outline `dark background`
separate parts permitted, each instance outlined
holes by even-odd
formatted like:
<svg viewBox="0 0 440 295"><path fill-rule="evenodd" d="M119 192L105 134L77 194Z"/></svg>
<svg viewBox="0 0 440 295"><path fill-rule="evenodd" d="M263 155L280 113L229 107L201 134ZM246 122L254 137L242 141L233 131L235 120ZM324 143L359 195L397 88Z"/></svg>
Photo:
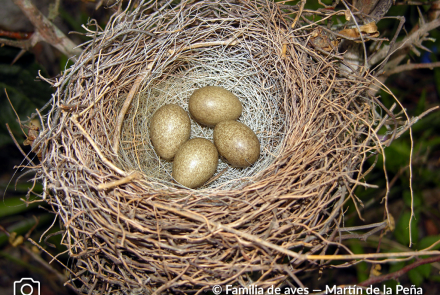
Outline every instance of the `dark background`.
<svg viewBox="0 0 440 295"><path fill-rule="evenodd" d="M54 78L65 69L67 58L47 44L40 43L10 65L21 49L5 46L0 48L0 190L1 195L0 210L0 226L19 235L28 235L48 252L56 256L65 265L70 265L74 262L68 259L65 246L60 245L61 235L49 235L60 230L59 220L55 221L45 238L39 243L40 236L53 222L53 215L44 203L27 206L22 202L32 184L29 175L17 178L27 170L13 167L27 164L8 133L5 125L7 122L20 145L26 138L17 123L15 114L6 97L5 88L17 113L22 120L46 103L54 90L45 82L37 78L38 71L45 77ZM413 179L415 219L412 224L413 240L412 250L425 248L439 240L440 220L440 118L438 111L429 115L414 125ZM353 240L345 242L354 253L375 253L379 247L381 252L394 251L410 251L408 227L410 212L409 170L408 166L411 142L408 132L386 149L386 164L388 176L392 183L389 199L390 212L396 222L396 230L386 233L381 240L378 234L370 237L367 241ZM0 231L0 294L12 294L13 282L27 276L41 282L41 294L76 294L63 285L69 274L60 263L52 262L49 266L50 256L27 241L17 247L13 246L6 235ZM440 68L408 71L393 75L385 82L412 116L417 116L432 107L439 105L440 89ZM383 205L379 204L384 195L385 183L381 160L367 178L367 183L379 185L379 189L357 189L356 194L366 205L361 210L365 222L361 221L354 209L353 204L349 204L345 217L345 227L379 222L384 219ZM70 31L84 32L80 25L87 23L89 18L96 18L103 28L112 11L102 7L95 11L96 1L63 0L54 23L66 33ZM308 288L326 288L324 286L357 284L370 278L371 264L361 263L350 267L324 270L322 274L315 272L301 274L300 279ZM426 294L440 294L440 262L423 265L406 273L399 278L399 282L406 286L421 286ZM0 30L11 32L33 32L32 25L11 0L2 0L0 12ZM433 52L420 51L420 55L410 52L407 59L413 63L428 63L440 60L440 41L423 44ZM392 8L387 15L404 15L406 19L405 29L409 31L418 23L420 16L416 6L399 5ZM392 262L383 264L376 275L393 273L417 260L413 259L405 262ZM379 31L384 34L395 31L397 20L384 20L378 23ZM54 1L38 1L38 8L47 16L50 12L50 6ZM390 95L381 92L381 100L388 108L394 101ZM76 34L68 37L78 44L87 40L84 36ZM395 286L398 282L390 279L377 285ZM434 30L430 35L440 40L439 30ZM429 9L428 5L419 7L422 15ZM41 184L36 185L35 192L42 192ZM21 145L25 152L29 152L29 148ZM31 158L36 159L35 154L29 154Z"/></svg>

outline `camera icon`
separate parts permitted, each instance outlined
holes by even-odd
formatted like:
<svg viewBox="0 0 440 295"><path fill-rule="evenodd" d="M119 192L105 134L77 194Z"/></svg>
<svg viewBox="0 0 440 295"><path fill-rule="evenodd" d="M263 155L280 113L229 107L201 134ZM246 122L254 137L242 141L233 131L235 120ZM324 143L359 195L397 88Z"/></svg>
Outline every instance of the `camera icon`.
<svg viewBox="0 0 440 295"><path fill-rule="evenodd" d="M14 284L14 291L13 295L40 295L40 283L39 281L35 281L31 278L23 278L19 281L15 281ZM34 293L35 289L38 292Z"/></svg>

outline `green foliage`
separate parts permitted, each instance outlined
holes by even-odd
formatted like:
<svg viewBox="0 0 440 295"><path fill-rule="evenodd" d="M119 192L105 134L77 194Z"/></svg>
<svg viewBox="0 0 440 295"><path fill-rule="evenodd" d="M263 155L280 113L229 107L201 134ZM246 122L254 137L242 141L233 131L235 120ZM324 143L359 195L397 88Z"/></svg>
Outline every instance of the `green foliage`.
<svg viewBox="0 0 440 295"><path fill-rule="evenodd" d="M43 81L36 82L36 77L39 71L45 76L45 71L36 63L34 58L31 54L26 54L20 58L16 64L10 65L11 62L20 50L7 47L2 47L0 51L0 102L2 106L0 109L0 147L13 142L7 131L4 123L8 123L15 135L22 136L18 139L19 143L24 137L20 128L15 114L7 99L4 89L6 89L10 99L21 120L25 120L31 113L35 112L35 109L41 107L50 99L52 91L50 85Z"/></svg>
<svg viewBox="0 0 440 295"><path fill-rule="evenodd" d="M412 284L414 284L419 287L425 279L430 279L431 275L432 265L430 264L425 264L417 267L409 271L408 274ZM440 240L440 234L435 236L428 236L421 239L417 245L417 250L422 250L427 248L433 245ZM440 243L439 243L430 249L432 250L436 250L440 249ZM428 258L424 256L419 259Z"/></svg>
<svg viewBox="0 0 440 295"><path fill-rule="evenodd" d="M0 257L1 257L10 261L13 263L14 263L30 270L33 272L38 273L44 274L44 272L39 268L35 267L28 263L23 260L17 258L4 251L0 251Z"/></svg>
<svg viewBox="0 0 440 295"><path fill-rule="evenodd" d="M418 251L419 250L422 250L434 245L432 248L429 249L434 250L438 250L440 249L440 235L437 235L433 236L427 236L421 239L417 246ZM433 244L437 242L439 242L435 245Z"/></svg>
<svg viewBox="0 0 440 295"><path fill-rule="evenodd" d="M395 228L394 235L396 240L403 245L409 246L410 242L409 228L409 224L411 213L412 212L406 211L405 211L398 221ZM417 242L418 234L418 229L417 224L418 220L414 217L411 222L411 235L413 244L416 240Z"/></svg>
<svg viewBox="0 0 440 295"><path fill-rule="evenodd" d="M22 213L31 209L38 207L39 203L34 203L27 206L26 205L21 199L23 198L21 197L9 197L0 202L0 218L4 218L10 216L11 216ZM34 198L29 201L36 199Z"/></svg>
<svg viewBox="0 0 440 295"><path fill-rule="evenodd" d="M59 14L62 19L75 31L81 33L86 33L86 31L82 26L82 24L86 24L88 22L89 16L84 12L80 12L77 16L77 17L72 16L72 13L60 8L59 10ZM84 35L79 35L82 41L87 41L90 39Z"/></svg>
<svg viewBox="0 0 440 295"><path fill-rule="evenodd" d="M419 286L421 285L424 279L423 275L420 272L420 268L424 267L427 265L422 265L409 271L408 272L408 276L412 284Z"/></svg>
<svg viewBox="0 0 440 295"><path fill-rule="evenodd" d="M60 57L60 67L62 70L63 71L69 68L74 64L72 60L67 58L67 57L63 55L63 56Z"/></svg>
<svg viewBox="0 0 440 295"><path fill-rule="evenodd" d="M421 119L412 127L413 137L412 172L413 202L411 205L411 195L409 187L410 172L408 168L410 156L411 142L409 131L405 133L388 147L385 148L386 168L389 179L397 178L388 195L389 206L396 221L396 227L393 234L393 239L405 247L409 247L409 222L412 205L415 215L411 222L412 242L412 249L424 249L440 240L440 235L430 236L422 236L427 233L424 229L424 220L440 216L435 208L426 206L425 191L440 187L440 173L438 173L438 150L440 150L440 118L438 111ZM435 68L432 76L418 82L419 77L413 77L414 88L410 97L406 90L395 85L400 85L392 79L387 81L387 85L398 99L403 103L410 117L418 116L438 103L438 99L440 92L440 68ZM432 282L440 280L439 276L435 276L432 265L426 264L417 267L406 274L412 284L419 286L428 281ZM371 184L375 184L382 188L384 187L384 174L382 170L383 160L380 156L376 167L367 177L366 181ZM366 203L377 196L377 191L358 188L355 194ZM380 92L380 101L389 108L396 101L392 96L384 92ZM399 270L415 261L392 263L386 273L392 273ZM380 32L386 28L381 23L390 23L394 20L383 20L378 25ZM390 280L384 284L395 290L396 280ZM432 85L435 85L437 92L437 100L433 102ZM390 13L401 14L397 10L405 6L394 7ZM436 31L432 34L440 41L440 32ZM400 114L397 120L406 120L405 114ZM439 58L431 54L431 60L435 61ZM386 131L384 127L379 133L384 135ZM440 42L436 41L436 46L440 49ZM440 244L431 249L440 249ZM365 252L371 252L372 249L364 249ZM402 209L393 210L394 206ZM399 279L403 280L407 278L403 276ZM374 159L369 159L371 165ZM433 44L425 44L429 47Z"/></svg>
<svg viewBox="0 0 440 295"><path fill-rule="evenodd" d="M6 228L10 233L15 232L19 235L23 235L25 234L35 225L36 221L34 217L28 217ZM53 221L54 217L54 215L49 213L47 213L39 215L38 222L38 226L42 227L47 226ZM5 233L1 233L0 236L0 246L2 246L6 243L8 242L8 238Z"/></svg>
<svg viewBox="0 0 440 295"><path fill-rule="evenodd" d="M357 264L356 265L356 269L358 281L361 282L367 280L369 276L368 270L369 268L368 264L366 262L362 262ZM350 250L355 254L364 254L365 252L360 242L360 241L355 240L357 241L352 241L352 243L350 243Z"/></svg>
<svg viewBox="0 0 440 295"><path fill-rule="evenodd" d="M415 210L420 211L420 209L422 205L422 196L420 191L417 191L413 192L413 205L415 209ZM411 194L409 190L407 190L403 192L403 199L405 203L405 204L409 209L411 206Z"/></svg>

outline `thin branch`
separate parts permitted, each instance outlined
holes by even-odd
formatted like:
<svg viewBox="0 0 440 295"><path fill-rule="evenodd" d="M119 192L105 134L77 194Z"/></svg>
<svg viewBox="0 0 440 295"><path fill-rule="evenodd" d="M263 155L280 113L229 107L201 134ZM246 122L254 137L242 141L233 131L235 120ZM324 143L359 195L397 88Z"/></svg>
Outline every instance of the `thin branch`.
<svg viewBox="0 0 440 295"><path fill-rule="evenodd" d="M301 2L299 10L297 13L297 14L291 26L291 28L294 28L299 19L299 18L301 15L303 11L304 7L306 3L306 0L301 0Z"/></svg>
<svg viewBox="0 0 440 295"><path fill-rule="evenodd" d="M142 81L147 75L147 74L152 67L152 63L150 63L147 68L148 72L144 74L139 75L136 79L126 98L126 99L118 116L115 131L113 144L113 148L116 155L117 154L119 150L119 144L120 134L125 117L127 111L131 104L132 100L137 92L138 94L138 89L140 84Z"/></svg>
<svg viewBox="0 0 440 295"><path fill-rule="evenodd" d="M54 268L39 255L38 255L28 248L27 245L22 245L21 248L35 260L41 264L44 268L56 276L59 281L63 283L65 282L67 278L62 274L59 272Z"/></svg>
<svg viewBox="0 0 440 295"><path fill-rule="evenodd" d="M117 167L104 156L104 155L94 141L81 125L79 123L77 120L78 115L74 114L70 119L77 127L84 136L89 142L97 153L98 155L105 164L119 174L127 177L127 173Z"/></svg>
<svg viewBox="0 0 440 295"><path fill-rule="evenodd" d="M142 175L138 172L135 172L130 175L121 179L115 181L104 183L99 184L97 188L100 190L103 190L121 185L127 183L131 182L134 179L142 177L140 176Z"/></svg>
<svg viewBox="0 0 440 295"><path fill-rule="evenodd" d="M417 69L422 69L427 68L432 70L432 69L436 67L440 67L440 62L433 62L435 63L430 63L406 64L398 66L395 68L391 70L385 72L383 75L388 77L388 76L405 71Z"/></svg>
<svg viewBox="0 0 440 295"><path fill-rule="evenodd" d="M10 135L16 146L29 163L34 167L37 166L33 162L23 150L20 145L15 138L7 122L6 125L8 132Z"/></svg>
<svg viewBox="0 0 440 295"><path fill-rule="evenodd" d="M83 51L75 46L78 46L74 43L60 30L50 21L28 0L14 0L14 2L23 12L32 23L42 39L56 48L61 52L67 56L70 57L77 55L78 57L81 53Z"/></svg>
<svg viewBox="0 0 440 295"><path fill-rule="evenodd" d="M342 2L351 16L354 23L355 23L356 27L359 32L360 37L364 55L364 66L362 72L363 75L367 69L368 64L367 63L368 58L367 57L367 52L364 38L363 37L363 33L362 33L359 25L351 10L344 0L342 0Z"/></svg>
<svg viewBox="0 0 440 295"><path fill-rule="evenodd" d="M26 239L39 249L44 252L48 255L53 258L52 261L54 260L58 262L62 267L68 271L74 276L75 276L75 273L69 268L50 253L40 245L31 238ZM37 259L38 255L32 255L32 257L36 259L39 263L43 264L48 270L52 271L52 267L47 262L42 259ZM77 290L71 285L66 283L69 287L70 288L78 294L79 294ZM87 285L87 284L84 280L79 277L75 277L84 284ZM54 273L56 273L56 270L53 270ZM31 250L30 252L26 251L30 254Z"/></svg>
<svg viewBox="0 0 440 295"><path fill-rule="evenodd" d="M410 47L415 43L428 32L440 26L440 18L432 21L425 24L405 38L405 39L395 44L391 53L392 54L397 51L405 48ZM389 52L389 46L384 46L380 51L375 54L373 58L368 62L370 62L370 66L378 62L387 56Z"/></svg>
<svg viewBox="0 0 440 295"><path fill-rule="evenodd" d="M342 240L349 239L353 239L353 238L362 240L366 241L368 238L369 237L379 231L384 229L388 227L388 220L385 220L383 225L382 223L382 225L367 232L363 234L351 234L343 235L340 237Z"/></svg>
<svg viewBox="0 0 440 295"><path fill-rule="evenodd" d="M440 261L440 256L434 256L436 257L431 257L419 260L407 266L406 266L399 270L395 272L388 274L376 277L373 277L357 285L360 286L369 286L378 283L393 279L395 280L412 269L413 269L421 265L427 264Z"/></svg>
<svg viewBox="0 0 440 295"><path fill-rule="evenodd" d="M376 253L358 254L336 255L316 255L300 254L267 241L257 236L235 229L230 226L206 219L206 217L184 209L172 207L161 203L150 201L149 203L154 207L166 210L185 217L205 223L208 227L212 225L213 229L209 228L210 232L215 232L219 230L225 231L246 239L260 245L297 259L302 260L344 260L367 259L392 258L403 257L407 258L409 257L425 255L440 255L440 251L426 251L412 252L390 253ZM383 261L376 261L376 263L380 263ZM370 262L374 262L371 259ZM438 257L439 261L440 257Z"/></svg>
<svg viewBox="0 0 440 295"><path fill-rule="evenodd" d="M31 44L30 39L24 40L12 40L8 39L0 38L0 44L19 48L28 50L29 49L31 48Z"/></svg>
<svg viewBox="0 0 440 295"><path fill-rule="evenodd" d="M224 41L219 41L203 42L194 44L175 50L168 50L169 55L173 55L176 53L181 52L186 50L190 50L200 48L214 46L233 46L238 44L238 41L235 39L239 36L236 36Z"/></svg>
<svg viewBox="0 0 440 295"><path fill-rule="evenodd" d="M440 1L407 1L405 0L401 2L396 2L395 5L406 5L404 6L411 5L427 5L439 3Z"/></svg>

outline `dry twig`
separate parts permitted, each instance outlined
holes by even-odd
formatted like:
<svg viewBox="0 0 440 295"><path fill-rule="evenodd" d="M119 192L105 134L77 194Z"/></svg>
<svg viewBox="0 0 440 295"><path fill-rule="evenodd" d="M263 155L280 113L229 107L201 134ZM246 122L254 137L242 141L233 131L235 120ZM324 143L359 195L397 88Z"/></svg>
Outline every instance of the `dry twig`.
<svg viewBox="0 0 440 295"><path fill-rule="evenodd" d="M72 270L78 278L91 278L84 290L109 293L136 289L148 294L176 288L184 292L204 289L216 284L249 283L247 273L262 273L260 284L266 287L297 279L297 273L305 269L322 268L333 260L359 260L383 263L397 257L407 258L417 255L439 255L437 251L353 255L341 241L344 201L355 198L354 190L357 185L370 186L362 182L364 162L373 154L379 154L395 137L383 142L377 133L379 124L383 124L397 136L416 121L409 120L400 126L393 113L367 93L375 79L370 76L341 77L339 70L342 55L336 52L329 54L309 46L310 30L319 25L304 17L313 14L296 6L279 8L275 2L257 1L231 1L183 1L178 4L150 1L112 16L104 31L88 31L93 38L74 66L53 84L58 88L50 105L54 107L42 116L48 119L35 145L43 154L43 165L38 168L36 178L46 184L48 200L66 227L63 242L77 261ZM172 164L157 157L149 140L148 121L156 109L166 103L176 103L185 108L190 94L196 89L206 85L219 85L237 93L245 109L240 119L255 131L262 147L260 159L250 167L239 170L221 162L218 171L223 171L204 187L194 191L177 185L171 177ZM213 130L193 123L192 136L211 138ZM390 224L385 223L369 225L370 233L352 237L364 237ZM331 18L336 12L318 11L322 19ZM385 120L378 110L395 120ZM285 257L292 259L287 265Z"/></svg>
<svg viewBox="0 0 440 295"><path fill-rule="evenodd" d="M7 44L11 46L19 47L27 50L34 46L34 45L40 41L44 41L50 44L56 48L61 52L74 60L81 54L82 50L80 49L68 38L50 21L28 0L14 0L14 3L19 7L32 23L35 27L36 31L29 40L11 42L6 40L0 40L0 43Z"/></svg>

